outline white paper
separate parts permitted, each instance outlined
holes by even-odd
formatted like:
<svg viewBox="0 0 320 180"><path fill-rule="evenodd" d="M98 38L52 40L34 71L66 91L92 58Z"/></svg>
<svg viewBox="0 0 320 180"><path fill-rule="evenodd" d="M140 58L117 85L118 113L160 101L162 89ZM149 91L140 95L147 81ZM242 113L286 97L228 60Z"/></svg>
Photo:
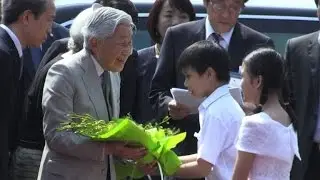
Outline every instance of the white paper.
<svg viewBox="0 0 320 180"><path fill-rule="evenodd" d="M203 101L205 99L200 99L193 96L192 95L189 91L185 89L175 88L171 88L170 91L173 97L176 101L178 103L188 106L191 110L191 114L195 114L198 113L198 108Z"/></svg>
<svg viewBox="0 0 320 180"><path fill-rule="evenodd" d="M231 72L230 75L229 87L232 88L241 88L241 75L239 73Z"/></svg>
<svg viewBox="0 0 320 180"><path fill-rule="evenodd" d="M241 105L243 105L242 90L240 88L234 87L230 87L229 90L230 93L233 98Z"/></svg>

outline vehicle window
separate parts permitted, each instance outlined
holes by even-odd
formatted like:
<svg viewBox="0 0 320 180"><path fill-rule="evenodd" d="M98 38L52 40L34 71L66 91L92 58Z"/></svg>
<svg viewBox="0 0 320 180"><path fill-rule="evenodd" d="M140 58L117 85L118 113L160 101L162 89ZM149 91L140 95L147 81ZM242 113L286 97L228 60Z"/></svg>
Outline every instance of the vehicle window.
<svg viewBox="0 0 320 180"><path fill-rule="evenodd" d="M247 11L240 15L239 21L244 24L254 29L267 35L272 38L276 46L276 50L283 54L284 52L286 41L291 38L310 33L318 30L319 23L314 11L298 11L300 10L285 11L277 9L271 11L270 9L246 9ZM149 5L141 4L137 5L139 12L139 21L137 25L137 29L133 38L134 42L134 48L138 50L152 45L146 26ZM75 6L64 6L57 8L57 16L56 21L61 24L68 28L70 27L73 18L82 10L88 7L90 4L78 4ZM200 19L206 16L203 6L195 6L197 14L197 19ZM80 0L83 1L92 1L90 0ZM294 19L298 18L299 20ZM265 14L267 15L260 15Z"/></svg>
<svg viewBox="0 0 320 180"><path fill-rule="evenodd" d="M318 21L310 20L306 21L298 20L288 20L266 19L254 19L242 18L238 21L260 32L265 34L273 39L276 49L276 50L282 54L284 54L285 48L286 43L288 39L292 38L313 32L318 30L318 25L319 25ZM151 40L145 26L146 22L146 18L140 18L140 21L137 27L138 31L134 39L134 44L136 49L140 49L151 45ZM202 19L199 16L198 19Z"/></svg>

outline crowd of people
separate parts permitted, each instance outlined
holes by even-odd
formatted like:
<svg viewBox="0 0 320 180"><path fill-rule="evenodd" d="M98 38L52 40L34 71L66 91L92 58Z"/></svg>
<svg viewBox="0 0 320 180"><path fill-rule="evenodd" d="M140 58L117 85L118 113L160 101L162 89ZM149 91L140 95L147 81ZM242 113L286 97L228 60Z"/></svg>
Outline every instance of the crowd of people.
<svg viewBox="0 0 320 180"><path fill-rule="evenodd" d="M278 53L271 38L239 22L238 18L247 0L202 0L207 12L207 17L195 21L195 12L191 0L155 0L148 17L147 26L153 45L140 50L134 49L132 40L138 19L138 11L130 0L97 0L88 8L77 14L69 30L54 22L56 11L54 0L1 0L0 49L0 81L3 85L0 89L1 116L0 125L0 180L116 180L117 174L114 164L118 161L124 163L128 160L136 161L145 156L147 151L144 147L132 146L126 142L95 142L70 131L58 131L60 124L69 120L68 114L89 114L95 118L107 121L130 114L135 121L142 124L160 121L166 116L170 117L169 128L177 128L187 133L186 139L174 149L182 162L176 173L166 179L249 180L312 180L320 178L320 124L319 107L320 78L319 74L320 40L319 31L288 40L284 56ZM205 99L194 114L188 105L177 102L170 93L171 88L188 89L192 96ZM237 102L229 92L230 72L240 73L243 103ZM154 163L137 165L140 170L153 179L160 179L158 166ZM316 11L320 18L320 7ZM314 0L317 7L320 1Z"/></svg>

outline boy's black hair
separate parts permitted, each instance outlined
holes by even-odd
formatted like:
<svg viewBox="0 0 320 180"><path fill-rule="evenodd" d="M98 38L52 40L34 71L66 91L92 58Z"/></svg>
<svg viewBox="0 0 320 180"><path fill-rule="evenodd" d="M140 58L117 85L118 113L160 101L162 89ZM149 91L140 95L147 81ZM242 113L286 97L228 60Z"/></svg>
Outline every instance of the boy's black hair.
<svg viewBox="0 0 320 180"><path fill-rule="evenodd" d="M210 67L216 72L217 79L222 82L229 82L230 78L229 69L229 57L227 52L224 48L217 44L213 42L207 40L203 40L195 43L185 49L180 56L178 62L178 71L182 71L187 68L191 68L201 75Z"/></svg>

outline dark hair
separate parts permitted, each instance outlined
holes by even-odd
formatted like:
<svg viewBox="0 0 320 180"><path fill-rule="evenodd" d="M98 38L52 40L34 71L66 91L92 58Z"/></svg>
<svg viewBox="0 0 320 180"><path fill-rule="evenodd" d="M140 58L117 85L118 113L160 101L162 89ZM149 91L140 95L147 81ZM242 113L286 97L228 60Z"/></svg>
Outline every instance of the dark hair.
<svg viewBox="0 0 320 180"><path fill-rule="evenodd" d="M159 32L157 27L159 18L159 15L165 2L168 1L171 7L178 9L180 11L188 14L190 21L196 20L195 19L195 14L194 9L190 1L191 0L156 0L153 5L149 13L149 16L147 22L147 28L150 36L152 40L156 43L161 43L161 38L162 38Z"/></svg>
<svg viewBox="0 0 320 180"><path fill-rule="evenodd" d="M244 4L248 2L250 0L243 0L243 2ZM212 0L205 0L206 3L210 3L208 2Z"/></svg>
<svg viewBox="0 0 320 180"><path fill-rule="evenodd" d="M178 71L182 71L187 68L191 68L201 75L210 67L216 72L217 79L222 82L229 82L230 78L229 69L229 58L228 54L224 48L217 44L213 42L207 40L203 40L195 43L185 49L180 56L178 62Z"/></svg>
<svg viewBox="0 0 320 180"><path fill-rule="evenodd" d="M314 0L317 7L318 7L319 0Z"/></svg>
<svg viewBox="0 0 320 180"><path fill-rule="evenodd" d="M284 78L285 71L284 70L284 61L282 57L279 53L274 50L270 48L261 48L254 51L245 57L243 63L246 69L246 70L250 77L255 77L262 76L262 93L260 99L260 105L254 111L254 113L258 113L262 111L262 106L267 102L269 93L277 93L279 96L279 101L281 105L286 111L291 119L293 125L295 128L296 117L290 102L289 101L288 93L285 94L281 93L283 88L287 89L283 92L289 92L288 87L285 83Z"/></svg>
<svg viewBox="0 0 320 180"><path fill-rule="evenodd" d="M49 0L2 0L2 20L3 24L8 25L9 25L17 21L20 15L22 15L25 11L29 10L34 14L35 18L38 18L42 13L46 11L48 3Z"/></svg>
<svg viewBox="0 0 320 180"><path fill-rule="evenodd" d="M132 19L134 24L137 24L138 22L138 11L134 4L129 0L96 0L95 3L98 3L104 6L109 7L110 7L121 10L125 12L130 15Z"/></svg>

